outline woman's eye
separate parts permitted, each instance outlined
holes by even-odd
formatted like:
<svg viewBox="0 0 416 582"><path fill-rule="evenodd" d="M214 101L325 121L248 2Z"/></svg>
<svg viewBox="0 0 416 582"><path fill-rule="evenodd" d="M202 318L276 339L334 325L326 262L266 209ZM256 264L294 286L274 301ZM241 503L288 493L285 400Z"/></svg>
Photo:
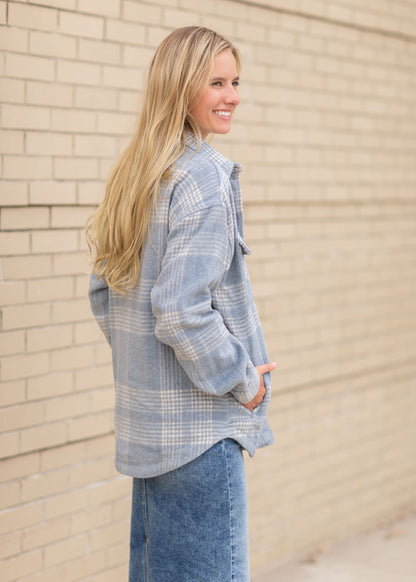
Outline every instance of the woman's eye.
<svg viewBox="0 0 416 582"><path fill-rule="evenodd" d="M222 81L212 82L212 86L218 86L218 87L222 86ZM234 87L238 87L240 84L240 82L238 81L233 81L232 84Z"/></svg>

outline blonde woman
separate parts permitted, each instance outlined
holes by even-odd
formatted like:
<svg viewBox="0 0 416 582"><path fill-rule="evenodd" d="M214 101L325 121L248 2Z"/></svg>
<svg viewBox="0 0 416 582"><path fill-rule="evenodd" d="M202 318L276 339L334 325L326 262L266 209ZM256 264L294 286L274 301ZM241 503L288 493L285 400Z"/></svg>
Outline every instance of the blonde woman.
<svg viewBox="0 0 416 582"><path fill-rule="evenodd" d="M238 91L240 60L238 50L221 35L202 27L184 27L173 32L160 44L151 63L136 135L120 157L108 181L105 198L86 228L88 241L95 254L89 294L94 314L112 349L116 396L115 418L117 470L133 477L130 559L130 582L247 582L249 578L246 486L242 449L253 455L257 448L271 444L273 438L265 416L270 398L269 372L276 366L269 360L250 285L244 255L250 252L243 239L242 206L239 178L241 167L222 156L205 141L210 134L225 134L230 130L234 111L240 102Z"/></svg>

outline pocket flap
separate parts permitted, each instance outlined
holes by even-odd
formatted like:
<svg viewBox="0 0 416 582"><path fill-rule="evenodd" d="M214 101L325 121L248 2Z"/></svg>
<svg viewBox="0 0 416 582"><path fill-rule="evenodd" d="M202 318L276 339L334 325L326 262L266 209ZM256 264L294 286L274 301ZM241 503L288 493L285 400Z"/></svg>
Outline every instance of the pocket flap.
<svg viewBox="0 0 416 582"><path fill-rule="evenodd" d="M252 251L250 249L246 244L239 233L237 235L237 239L240 246L244 255L250 255Z"/></svg>

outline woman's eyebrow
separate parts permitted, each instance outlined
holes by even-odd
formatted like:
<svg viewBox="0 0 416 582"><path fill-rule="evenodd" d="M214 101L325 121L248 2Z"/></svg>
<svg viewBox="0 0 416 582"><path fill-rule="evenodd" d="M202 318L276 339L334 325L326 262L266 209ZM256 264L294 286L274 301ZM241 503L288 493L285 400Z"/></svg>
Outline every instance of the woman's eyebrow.
<svg viewBox="0 0 416 582"><path fill-rule="evenodd" d="M227 80L226 78L219 76L217 76L212 78L212 81L225 81ZM240 80L238 76L237 77L233 79L233 83L234 81L238 81Z"/></svg>

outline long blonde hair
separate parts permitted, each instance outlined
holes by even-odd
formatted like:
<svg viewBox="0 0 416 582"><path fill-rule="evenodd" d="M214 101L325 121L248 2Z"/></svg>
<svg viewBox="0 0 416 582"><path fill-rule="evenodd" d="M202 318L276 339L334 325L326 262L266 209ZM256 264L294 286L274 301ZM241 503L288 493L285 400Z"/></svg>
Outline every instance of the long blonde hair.
<svg viewBox="0 0 416 582"><path fill-rule="evenodd" d="M186 131L190 131L201 141L200 129L190 114L207 82L216 55L226 49L230 49L240 69L240 61L237 49L226 39L213 31L202 27L190 26L175 30L158 47L151 63L143 96L143 103L136 132L131 142L118 159L108 179L104 199L93 216L87 221L86 232L87 242L94 255L93 270L105 279L106 283L117 292L123 293L138 282L144 247L147 237L153 207L160 190L161 181L169 179L175 162L184 151Z"/></svg>

